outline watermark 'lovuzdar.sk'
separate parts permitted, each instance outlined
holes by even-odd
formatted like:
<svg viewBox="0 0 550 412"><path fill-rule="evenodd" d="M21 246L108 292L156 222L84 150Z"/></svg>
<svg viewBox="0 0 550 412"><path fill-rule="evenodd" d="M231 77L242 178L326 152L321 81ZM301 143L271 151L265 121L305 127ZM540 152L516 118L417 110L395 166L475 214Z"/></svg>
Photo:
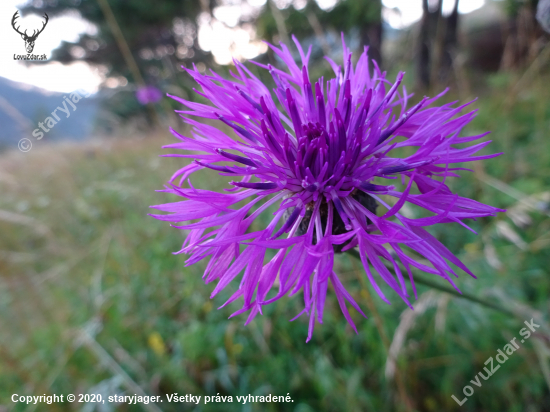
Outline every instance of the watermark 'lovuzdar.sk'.
<svg viewBox="0 0 550 412"><path fill-rule="evenodd" d="M28 54L24 55L20 54L14 54L14 60L39 61L46 60L47 60L47 55L45 54L38 55L32 54Z"/></svg>

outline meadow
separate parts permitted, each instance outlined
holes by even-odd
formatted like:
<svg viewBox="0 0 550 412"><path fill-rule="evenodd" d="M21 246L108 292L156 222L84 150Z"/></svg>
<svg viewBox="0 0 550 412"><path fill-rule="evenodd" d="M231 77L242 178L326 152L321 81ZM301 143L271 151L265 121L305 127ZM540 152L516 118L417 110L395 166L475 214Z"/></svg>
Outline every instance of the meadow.
<svg viewBox="0 0 550 412"><path fill-rule="evenodd" d="M484 152L505 152L502 156L483 162L450 184L461 195L508 210L497 217L471 223L478 236L457 225L441 224L432 232L476 274L477 280L461 272L457 284L465 292L508 309L512 315L420 285L414 312L390 292L392 306L378 299L358 262L348 255L340 255L335 267L369 318L350 310L358 329L357 335L346 322L332 293L328 296L324 324L316 327L312 341L306 345L307 321L305 317L289 322L300 310L300 296L283 299L265 308L264 314L245 327L246 315L228 319L237 306L216 310L229 296L228 292L209 300L214 284L205 285L201 278L204 265L185 267L185 256L175 255L184 240L182 232L148 216L149 206L173 201L167 194L156 192L185 160L160 156L162 145L175 141L166 128L146 135L96 139L82 144L37 142L30 152L6 151L0 157L0 410L13 411L296 411L494 411L527 412L550 411L550 335L545 322L497 371L460 406L452 397L464 399L463 389L510 340L533 318L548 322L550 283L550 92L548 76L523 77L506 73L489 76L474 106L480 113L464 133L493 132L486 138L494 141ZM165 402L147 405L71 403L27 405L9 401L12 395L70 394L162 395ZM165 395L233 396L233 403L167 403ZM290 395L292 403L238 403L236 395ZM219 190L226 185L212 170L193 183L200 187Z"/></svg>

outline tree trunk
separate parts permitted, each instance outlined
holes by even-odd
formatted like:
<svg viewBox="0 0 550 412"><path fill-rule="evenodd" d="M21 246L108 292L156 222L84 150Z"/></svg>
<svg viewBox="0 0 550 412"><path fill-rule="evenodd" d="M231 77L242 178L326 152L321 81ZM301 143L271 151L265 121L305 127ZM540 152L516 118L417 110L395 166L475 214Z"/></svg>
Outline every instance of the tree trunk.
<svg viewBox="0 0 550 412"><path fill-rule="evenodd" d="M452 70L454 57L456 53L458 40L458 8L459 0L456 0L451 15L447 17L442 16L442 0L438 0L436 10L430 11L428 0L422 0L423 12L417 45L418 49L417 53L418 57L417 64L417 88L421 90L429 89L430 85L437 83L447 84Z"/></svg>
<svg viewBox="0 0 550 412"><path fill-rule="evenodd" d="M428 0L422 0L423 14L420 25L418 44L417 77L417 88L424 90L430 87L430 83L434 44L434 39L436 35L438 22L438 17L441 14L442 0L438 0L436 11L430 11Z"/></svg>
<svg viewBox="0 0 550 412"><path fill-rule="evenodd" d="M381 1L378 1L379 10L377 14L378 18L376 22L371 22L368 26L361 29L361 45L369 45L369 59L374 59L378 63L379 67L382 67L382 6Z"/></svg>
<svg viewBox="0 0 550 412"><path fill-rule="evenodd" d="M381 20L380 22L374 23L367 28L362 30L362 44L369 46L369 58L375 60L381 68L382 64L382 54L381 50L382 44L382 25Z"/></svg>
<svg viewBox="0 0 550 412"><path fill-rule="evenodd" d="M456 0L452 13L445 20L445 33L439 71L439 82L442 84L446 84L449 82L450 76L453 71L453 63L457 52L458 34L458 8L459 0Z"/></svg>

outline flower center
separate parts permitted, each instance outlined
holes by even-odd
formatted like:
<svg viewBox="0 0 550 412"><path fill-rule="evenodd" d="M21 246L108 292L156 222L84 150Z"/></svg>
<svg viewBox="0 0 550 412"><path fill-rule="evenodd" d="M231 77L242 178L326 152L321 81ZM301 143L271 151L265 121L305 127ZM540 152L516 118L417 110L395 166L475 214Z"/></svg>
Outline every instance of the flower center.
<svg viewBox="0 0 550 412"><path fill-rule="evenodd" d="M315 124L314 124L310 122L309 124L303 125L304 133L309 141L313 141L312 140L321 136L324 129L319 123Z"/></svg>
<svg viewBox="0 0 550 412"><path fill-rule="evenodd" d="M377 203L370 195L356 189L350 196L371 212L376 215ZM295 235L298 236L304 235L307 231L311 220L314 207L314 202L310 202L306 207L305 217L301 221ZM333 212L332 235L338 235L343 234L348 232L342 219L337 211L333 207ZM319 211L323 236L326 231L327 220L328 216L328 206L326 200L324 199L321 204ZM341 253L344 246L346 246L351 240L351 239L342 244L333 244L335 253ZM314 227L314 233L312 243L315 244L317 243L316 229ZM290 214L287 209L284 215L284 220L288 219ZM371 220L367 218L367 225L372 224Z"/></svg>

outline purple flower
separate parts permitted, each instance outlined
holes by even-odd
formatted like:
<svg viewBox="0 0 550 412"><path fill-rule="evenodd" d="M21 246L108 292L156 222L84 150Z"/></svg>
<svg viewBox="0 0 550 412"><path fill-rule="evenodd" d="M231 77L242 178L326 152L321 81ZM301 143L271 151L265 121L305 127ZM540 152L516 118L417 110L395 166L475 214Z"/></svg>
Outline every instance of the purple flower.
<svg viewBox="0 0 550 412"><path fill-rule="evenodd" d="M161 100L162 96L162 92L157 88L153 86L146 86L138 88L136 92L136 97L140 104L145 105L151 103L155 103Z"/></svg>
<svg viewBox="0 0 550 412"><path fill-rule="evenodd" d="M414 267L452 282L450 275L457 276L449 262L473 275L453 254L424 228L439 223L456 222L468 228L462 220L494 215L501 210L452 193L446 182L458 170L466 170L452 164L491 158L498 155L473 156L490 142L483 142L467 147L462 144L483 138L487 133L475 136L459 137L460 130L475 117L475 111L459 116L465 105L454 108L452 103L437 107L433 104L443 93L433 98L425 98L407 110L410 95L400 86L404 73L400 73L392 85L373 60L374 72L370 74L366 47L354 68L351 62L351 53L343 42L343 68L328 58L336 77L326 82L322 77L312 85L307 69L311 48L306 55L295 38L302 64L300 69L285 44L271 49L287 66L286 72L270 65L255 64L269 71L275 83L273 93L241 63L236 62L235 80L227 80L216 74L202 75L196 69L187 71L203 89L199 92L210 104L197 103L170 96L190 109L178 112L192 128L191 137L172 132L181 141L164 147L194 152L169 155L197 159L175 173L164 190L187 200L152 207L170 214L152 216L160 220L185 223L174 226L189 232L180 252L190 254L187 266L209 258L203 278L207 282L218 281L210 297L231 286L233 294L222 307L242 297L244 305L231 316L250 311L247 324L267 305L287 295L303 292L304 309L297 315L309 314L308 342L311 338L315 321L322 323L324 304L330 282L345 318L356 331L346 304L363 313L334 270L335 253L358 247L366 276L380 297L389 303L379 284L384 281L410 306L405 275L409 278L415 297L416 291L410 269ZM195 188L188 178L195 172L207 168L232 181L224 193ZM413 219L400 213L406 202L430 211L432 216ZM266 227L258 231L253 222L271 207L276 209ZM414 153L405 158L393 157L394 150L404 147L415 148ZM215 120L228 126L222 129L194 120L191 116ZM403 186L402 192L384 181L395 182ZM275 250L274 258L268 259L267 249ZM403 274L398 263L408 272ZM389 271L384 261L394 269Z"/></svg>

